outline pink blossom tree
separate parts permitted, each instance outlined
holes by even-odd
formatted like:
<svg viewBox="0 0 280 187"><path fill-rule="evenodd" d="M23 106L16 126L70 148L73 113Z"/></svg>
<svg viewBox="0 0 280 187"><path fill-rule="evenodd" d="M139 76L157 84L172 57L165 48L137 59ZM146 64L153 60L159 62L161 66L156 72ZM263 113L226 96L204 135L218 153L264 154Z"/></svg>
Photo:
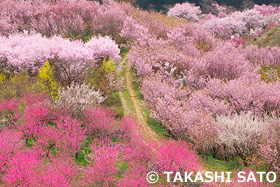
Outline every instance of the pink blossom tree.
<svg viewBox="0 0 280 187"><path fill-rule="evenodd" d="M181 140L177 141L170 140L170 141L164 143L160 148L160 150L158 156L158 163L160 166L160 170L163 171L171 171L175 172L182 171L194 171L198 169L199 169L200 164L199 163L198 158L194 151L191 150L191 146L187 143L186 142Z"/></svg>
<svg viewBox="0 0 280 187"><path fill-rule="evenodd" d="M92 152L89 155L89 166L86 168L85 173L85 177L86 179L85 184L88 185L98 185L102 186L106 185L106 186L110 185L117 184L116 181L115 175L117 174L118 168L116 167L116 163L119 159L119 149L120 149L119 145L114 145L109 139L105 139L101 140L96 139L95 138L94 143L91 147Z"/></svg>
<svg viewBox="0 0 280 187"><path fill-rule="evenodd" d="M201 13L201 11L199 7L197 7L194 5L187 2L180 4L175 4L174 7L169 10L167 14L168 16L175 17L183 18L189 21L198 21Z"/></svg>
<svg viewBox="0 0 280 187"><path fill-rule="evenodd" d="M15 156L10 159L9 160L8 168L4 177L3 176L3 181L8 185L12 186L15 185L26 186L34 184L34 176L36 176L36 168L39 164L40 163L40 159L38 155L34 152L30 151L21 151L17 153L16 152Z"/></svg>
<svg viewBox="0 0 280 187"><path fill-rule="evenodd" d="M1 173L4 172L4 171L7 166L9 159L11 159L13 155L18 149L22 148L23 144L21 141L22 136L23 136L21 132L14 130L8 129L4 129L0 134L0 169L1 167L0 171Z"/></svg>
<svg viewBox="0 0 280 187"><path fill-rule="evenodd" d="M114 114L111 110L107 109L97 108L87 108L84 112L84 119L86 126L86 133L90 135L95 135L99 134L102 136L107 135L113 133L116 129L116 122L114 118Z"/></svg>

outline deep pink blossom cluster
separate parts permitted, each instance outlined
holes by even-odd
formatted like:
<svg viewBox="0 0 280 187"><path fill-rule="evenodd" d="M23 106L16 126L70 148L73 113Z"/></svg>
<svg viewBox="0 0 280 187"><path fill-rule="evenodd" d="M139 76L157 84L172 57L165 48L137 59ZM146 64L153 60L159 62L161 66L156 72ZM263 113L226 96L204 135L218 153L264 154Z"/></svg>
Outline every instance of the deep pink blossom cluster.
<svg viewBox="0 0 280 187"><path fill-rule="evenodd" d="M91 185L104 186L115 185L122 186L127 184L133 185L138 184L142 186L150 186L145 178L146 174L150 171L154 169L160 173L168 169L176 170L195 171L201 167L197 155L191 149L191 145L184 141L174 141L172 140L161 143L147 141L144 137L135 121L131 119L125 119L117 121L113 112L108 109L96 108L89 108L85 110L81 116L75 116L70 113L71 109L67 110L54 105L51 100L44 96L40 96L34 95L26 95L24 99L0 101L0 118L6 120L5 124L1 122L0 139L0 148L1 184L9 186L93 186ZM122 170L119 164L126 164L128 169ZM116 138L118 141L111 141Z"/></svg>

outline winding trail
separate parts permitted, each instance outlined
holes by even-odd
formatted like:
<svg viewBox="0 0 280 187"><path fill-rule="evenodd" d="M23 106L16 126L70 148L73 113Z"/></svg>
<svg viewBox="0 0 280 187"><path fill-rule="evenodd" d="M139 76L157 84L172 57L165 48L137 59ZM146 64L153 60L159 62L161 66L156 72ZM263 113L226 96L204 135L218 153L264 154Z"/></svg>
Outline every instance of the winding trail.
<svg viewBox="0 0 280 187"><path fill-rule="evenodd" d="M137 119L138 124L140 128L139 129L144 136L146 137L145 141L156 142L160 144L162 143L162 138L151 128L147 122L147 118L146 115L141 106L143 105L142 101L138 99L138 98L134 90L132 85L133 79L131 72L131 67L126 57L126 56L122 59L124 66L125 64L125 79L124 84L125 88L124 90L119 92L119 93L123 107L124 113L127 116L133 117ZM203 176L206 172L210 170L203 166L200 169L200 170ZM128 96L125 96L124 92L128 90ZM131 102L133 106L129 106L131 105Z"/></svg>
<svg viewBox="0 0 280 187"><path fill-rule="evenodd" d="M131 76L131 67L129 63L128 62L126 56L125 58L124 56L123 61L125 65L125 86L128 91L129 95L130 100L131 99L133 106L133 110L132 112L129 106L129 101L124 97L124 93L120 91L120 96L122 103L125 115L130 116L132 116L136 118L142 132L146 137L148 141L158 141L161 139L160 138L156 132L147 124L147 120L144 112L140 104L141 102L137 97L134 90L133 89L132 83L133 79Z"/></svg>

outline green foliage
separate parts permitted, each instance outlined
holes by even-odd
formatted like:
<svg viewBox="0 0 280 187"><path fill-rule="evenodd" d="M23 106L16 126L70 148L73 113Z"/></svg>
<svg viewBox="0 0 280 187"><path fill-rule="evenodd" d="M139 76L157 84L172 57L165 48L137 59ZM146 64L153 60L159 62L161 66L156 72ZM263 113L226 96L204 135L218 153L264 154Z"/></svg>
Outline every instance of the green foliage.
<svg viewBox="0 0 280 187"><path fill-rule="evenodd" d="M121 47L121 55L120 53L121 57L122 58L123 58L128 54L129 50L129 48L127 48L123 47L122 49Z"/></svg>
<svg viewBox="0 0 280 187"><path fill-rule="evenodd" d="M124 116L124 112L121 101L119 94L119 92L113 92L113 93L109 95L105 101L103 103L105 106L111 108L115 113L117 118L122 118Z"/></svg>
<svg viewBox="0 0 280 187"><path fill-rule="evenodd" d="M42 91L36 87L31 79L30 80L27 73L23 73L21 74L16 74L8 76L3 74L2 75L2 81L0 85L0 98L4 99L17 98L23 97L24 94L28 92L35 92L39 93Z"/></svg>
<svg viewBox="0 0 280 187"><path fill-rule="evenodd" d="M101 62L100 60L101 64L100 67L96 69L90 69L88 73L88 78L87 82L92 86L106 95L107 95L113 92L112 83L112 77L114 77L114 72L116 68L115 65L114 61L111 59L108 60L104 58Z"/></svg>
<svg viewBox="0 0 280 187"><path fill-rule="evenodd" d="M262 80L269 82L273 82L279 80L280 76L280 67L278 66L263 66L261 69L261 74Z"/></svg>
<svg viewBox="0 0 280 187"><path fill-rule="evenodd" d="M116 165L119 169L119 176L122 177L123 177L124 174L129 167L129 164L126 162L122 161L118 161L116 164Z"/></svg>
<svg viewBox="0 0 280 187"><path fill-rule="evenodd" d="M36 139L34 137L29 137L27 140L27 144L25 145L29 148L31 148L32 147L35 142L36 144Z"/></svg>
<svg viewBox="0 0 280 187"><path fill-rule="evenodd" d="M81 151L76 155L75 159L77 163L83 165L83 166L87 166L88 162L87 160L87 156L91 153L90 145L92 145L92 138L88 138L84 140L81 147Z"/></svg>
<svg viewBox="0 0 280 187"><path fill-rule="evenodd" d="M129 111L133 116L135 114L135 110L132 99L131 98L130 94L128 90L129 89L126 89L122 91L125 101L126 100L129 110Z"/></svg>
<svg viewBox="0 0 280 187"><path fill-rule="evenodd" d="M53 69L50 64L49 61L46 61L45 65L39 69L38 76L38 80L37 82L40 88L42 88L45 92L49 93L55 97L57 97L58 93L58 88L59 88L58 84L54 79L54 73Z"/></svg>
<svg viewBox="0 0 280 187"><path fill-rule="evenodd" d="M91 38L93 35L92 31L89 30L90 31L88 31L84 34L83 39L84 43L88 42ZM88 28L88 26L86 26L84 27ZM85 29L87 30L89 29Z"/></svg>

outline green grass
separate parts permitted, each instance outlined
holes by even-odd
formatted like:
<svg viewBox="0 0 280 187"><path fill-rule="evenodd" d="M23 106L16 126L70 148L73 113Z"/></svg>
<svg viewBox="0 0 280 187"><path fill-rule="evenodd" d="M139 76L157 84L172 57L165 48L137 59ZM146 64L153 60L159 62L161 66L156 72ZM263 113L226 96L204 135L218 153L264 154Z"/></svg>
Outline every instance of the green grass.
<svg viewBox="0 0 280 187"><path fill-rule="evenodd" d="M121 53L120 53L122 58L123 58L128 54L129 50L129 48L124 47L122 48L121 49Z"/></svg>
<svg viewBox="0 0 280 187"><path fill-rule="evenodd" d="M119 169L118 174L119 172L119 177L123 177L124 174L129 167L128 163L123 161L118 161L116 164L116 165Z"/></svg>
<svg viewBox="0 0 280 187"><path fill-rule="evenodd" d="M259 46L260 47L271 47L276 46L280 47L280 25L278 25L267 32L265 33L259 38L254 42L252 43Z"/></svg>
<svg viewBox="0 0 280 187"><path fill-rule="evenodd" d="M244 167L239 163L238 158L233 159L235 160L227 161L219 160L212 157L212 155L207 156L205 155L200 155L201 161L202 163L206 168L207 169L211 171L225 171L223 172L227 171L240 170Z"/></svg>
<svg viewBox="0 0 280 187"><path fill-rule="evenodd" d="M107 107L111 108L116 114L117 119L118 118L122 118L124 115L124 111L122 105L121 98L120 100L119 92L115 92L108 96L108 97L104 102L103 104Z"/></svg>
<svg viewBox="0 0 280 187"><path fill-rule="evenodd" d="M167 138L171 135L169 135L168 130L163 127L162 123L153 118L148 115L147 120L147 122L152 129L161 137Z"/></svg>
<svg viewBox="0 0 280 187"><path fill-rule="evenodd" d="M160 137L165 138L169 137L169 134L167 129L165 129L161 122L158 121L150 116L150 112L143 106L141 106L142 110L143 111L144 111L146 119L148 124ZM135 78L136 72L134 68L131 68L131 72L130 73L133 81L132 82L132 87L135 93L138 100L142 102L144 102L144 100L143 96L140 91L140 86L138 81L136 76Z"/></svg>
<svg viewBox="0 0 280 187"><path fill-rule="evenodd" d="M124 98L127 102L129 108L129 112L130 111L135 111L133 104L133 102L131 98L128 90L126 89L122 91L122 92L124 96ZM135 112L131 112L133 113Z"/></svg>
<svg viewBox="0 0 280 187"><path fill-rule="evenodd" d="M31 137L30 136L27 140L27 142L26 146L29 148L30 148L34 145L33 144L37 142L35 138Z"/></svg>
<svg viewBox="0 0 280 187"><path fill-rule="evenodd" d="M93 138L89 137L87 138L83 141L81 146L81 150L75 158L76 162L81 165L86 166L87 166L88 162L86 158L89 153L90 155L91 151L90 146L91 146L93 142L92 143L92 139Z"/></svg>

